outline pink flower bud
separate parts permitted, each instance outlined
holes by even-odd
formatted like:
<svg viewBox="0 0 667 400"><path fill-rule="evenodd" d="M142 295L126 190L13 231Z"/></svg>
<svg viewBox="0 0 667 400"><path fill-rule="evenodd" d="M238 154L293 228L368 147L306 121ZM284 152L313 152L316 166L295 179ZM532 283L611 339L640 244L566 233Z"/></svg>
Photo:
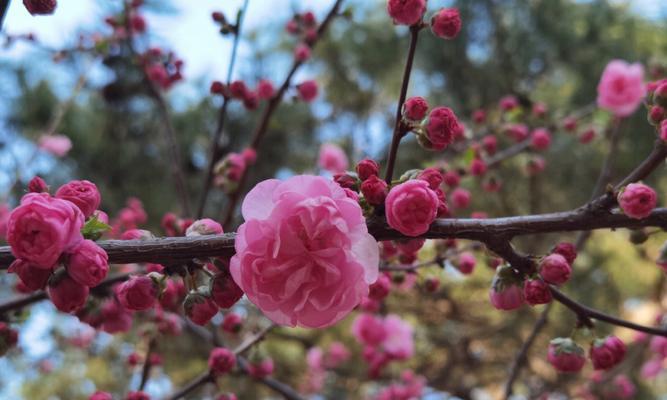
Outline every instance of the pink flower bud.
<svg viewBox="0 0 667 400"><path fill-rule="evenodd" d="M216 94L224 96L226 95L227 89L225 85L222 82L218 81L213 81L210 86L210 93L212 94Z"/></svg>
<svg viewBox="0 0 667 400"><path fill-rule="evenodd" d="M94 393L89 397L89 400L113 400L113 398L111 394L107 392L99 391L98 391Z"/></svg>
<svg viewBox="0 0 667 400"><path fill-rule="evenodd" d="M72 181L60 187L55 194L55 197L72 202L79 208L86 218L92 215L95 210L97 210L101 202L101 196L95 184L86 180L80 181Z"/></svg>
<svg viewBox="0 0 667 400"><path fill-rule="evenodd" d="M658 85L654 92L653 98L654 102L663 107L667 107L667 82L664 81Z"/></svg>
<svg viewBox="0 0 667 400"><path fill-rule="evenodd" d="M274 86L271 81L266 79L261 79L258 83L256 91L259 98L265 100L269 100L274 96L275 92Z"/></svg>
<svg viewBox="0 0 667 400"><path fill-rule="evenodd" d="M131 229L124 232L120 237L121 240L149 240L155 238L153 234L149 231L141 229Z"/></svg>
<svg viewBox="0 0 667 400"><path fill-rule="evenodd" d="M236 357L234 353L228 349L221 347L217 347L212 350L209 356L208 363L209 368L211 372L215 375L222 375L227 373L231 371L234 367L236 363Z"/></svg>
<svg viewBox="0 0 667 400"><path fill-rule="evenodd" d="M504 133L516 142L520 142L526 140L529 136L529 128L524 124L511 124L504 127Z"/></svg>
<svg viewBox="0 0 667 400"><path fill-rule="evenodd" d="M223 330L229 333L238 333L241 329L243 320L241 316L233 312L228 312L224 317L223 321L221 326Z"/></svg>
<svg viewBox="0 0 667 400"><path fill-rule="evenodd" d="M460 176L457 171L452 170L445 172L443 175L443 180L445 184L451 188L455 188L456 187L460 184Z"/></svg>
<svg viewBox="0 0 667 400"><path fill-rule="evenodd" d="M44 193L42 192L48 193L49 189L49 187L46 183L41 177L37 176L36 176L32 178L28 184L28 191L32 193Z"/></svg>
<svg viewBox="0 0 667 400"><path fill-rule="evenodd" d="M335 173L341 173L347 169L349 162L347 156L341 147L333 143L323 143L318 156L318 165L323 169Z"/></svg>
<svg viewBox="0 0 667 400"><path fill-rule="evenodd" d="M426 0L387 0L387 12L395 24L400 25L413 25L421 21L422 17L426 10Z"/></svg>
<svg viewBox="0 0 667 400"><path fill-rule="evenodd" d="M496 136L491 135L487 135L483 137L482 142L482 147L483 145L485 151L490 155L492 155L496 153L498 145L498 141L496 137Z"/></svg>
<svg viewBox="0 0 667 400"><path fill-rule="evenodd" d="M383 204L387 195L387 189L388 185L385 181L376 176L371 176L362 183L360 188L361 192L366 200L370 205L377 206Z"/></svg>
<svg viewBox="0 0 667 400"><path fill-rule="evenodd" d="M302 101L309 102L313 101L317 97L318 93L318 86L316 81L312 80L307 80L297 85L297 90L299 97Z"/></svg>
<svg viewBox="0 0 667 400"><path fill-rule="evenodd" d="M132 314L121 306L115 299L108 299L102 304L101 311L102 322L101 329L106 332L111 334L125 332L129 331L132 326Z"/></svg>
<svg viewBox="0 0 667 400"><path fill-rule="evenodd" d="M596 136L596 131L592 128L590 128L582 133L579 138L580 143L585 144L587 144L591 142Z"/></svg>
<svg viewBox="0 0 667 400"><path fill-rule="evenodd" d="M657 202L657 196L655 191L650 187L641 183L631 183L621 190L617 198L620 207L625 214L631 218L636 219L641 219L647 217L653 210L656 206Z"/></svg>
<svg viewBox="0 0 667 400"><path fill-rule="evenodd" d="M124 282L117 287L116 294L121 304L127 309L133 311L141 311L149 309L153 307L156 301L158 290L157 286L151 278L147 276L132 276L128 281Z"/></svg>
<svg viewBox="0 0 667 400"><path fill-rule="evenodd" d="M538 128L533 131L531 138L531 147L536 150L544 150L548 149L551 143L551 136L548 130L544 128Z"/></svg>
<svg viewBox="0 0 667 400"><path fill-rule="evenodd" d="M534 156L527 161L526 167L526 171L528 175L533 176L538 174L542 172L546 167L546 162L543 157L538 156Z"/></svg>
<svg viewBox="0 0 667 400"><path fill-rule="evenodd" d="M562 255L558 254L552 254L543 258L540 264L540 273L543 279L548 283L558 285L565 283L570 277L572 270L570 265Z"/></svg>
<svg viewBox="0 0 667 400"><path fill-rule="evenodd" d="M51 300L57 309L66 313L71 313L80 309L86 302L89 292L89 288L76 282L62 270L60 273L54 275L50 280L47 287L47 292Z"/></svg>
<svg viewBox="0 0 667 400"><path fill-rule="evenodd" d="M508 311L516 309L520 307L524 304L524 295L520 280L515 276L512 270L508 265L497 269L489 294L489 297L492 304L496 309Z"/></svg>
<svg viewBox="0 0 667 400"><path fill-rule="evenodd" d="M475 267L476 263L476 258L472 253L468 252L462 252L454 264L457 269L464 275L468 275L472 273Z"/></svg>
<svg viewBox="0 0 667 400"><path fill-rule="evenodd" d="M17 258L9 267L8 272L17 274L24 285L31 291L43 289L52 273L52 269L47 269L36 266L26 261Z"/></svg>
<svg viewBox="0 0 667 400"><path fill-rule="evenodd" d="M218 312L218 308L211 298L204 295L199 292L192 291L187 296L184 303L184 307L185 313L190 320L196 324L202 326L206 325Z"/></svg>
<svg viewBox="0 0 667 400"><path fill-rule="evenodd" d="M500 108L504 111L509 111L519 106L519 102L517 98L515 96L511 95L507 95L500 99L499 104Z"/></svg>
<svg viewBox="0 0 667 400"><path fill-rule="evenodd" d="M226 20L224 15L222 12L216 11L214 12L212 12L211 16L213 21L218 22L223 22Z"/></svg>
<svg viewBox="0 0 667 400"><path fill-rule="evenodd" d="M344 188L353 190L357 190L359 181L354 177L345 172L335 173L333 180L339 185Z"/></svg>
<svg viewBox="0 0 667 400"><path fill-rule="evenodd" d="M480 159L476 158L472 160L470 167L470 174L473 176L477 176L477 177L481 176L485 174L487 170L487 166L485 162Z"/></svg>
<svg viewBox="0 0 667 400"><path fill-rule="evenodd" d="M551 251L553 253L559 254L565 258L567 262L571 265L575 260L577 256L577 252L575 247L572 243L566 242L561 242L556 245Z"/></svg>
<svg viewBox="0 0 667 400"><path fill-rule="evenodd" d="M547 112L547 107L544 103L538 102L533 104L532 111L533 115L538 118L541 118L545 116Z"/></svg>
<svg viewBox="0 0 667 400"><path fill-rule="evenodd" d="M473 111L472 117L473 121L478 124L483 124L486 120L486 114L485 110L481 109L480 109Z"/></svg>
<svg viewBox="0 0 667 400"><path fill-rule="evenodd" d="M418 236L428 231L430 225L436 218L439 202L438 196L434 191L430 189L427 182L420 180L408 180L408 181L393 187L390 191L385 202L385 214L387 222L392 228L408 236Z"/></svg>
<svg viewBox="0 0 667 400"><path fill-rule="evenodd" d="M126 395L125 400L151 400L150 396L146 393L142 391L131 391Z"/></svg>
<svg viewBox="0 0 667 400"><path fill-rule="evenodd" d="M222 234L223 230L222 226L217 222L213 220L208 218L198 220L194 221L186 230L186 236L196 236L213 235Z"/></svg>
<svg viewBox="0 0 667 400"><path fill-rule="evenodd" d="M469 191L465 189L461 188L456 188L450 195L451 200L454 207L458 209L464 209L469 207L471 200L471 195Z"/></svg>
<svg viewBox="0 0 667 400"><path fill-rule="evenodd" d="M249 110L256 110L259 105L259 98L256 92L248 90L245 94L244 98L243 99L242 98L244 107Z"/></svg>
<svg viewBox="0 0 667 400"><path fill-rule="evenodd" d="M434 15L431 20L431 31L437 36L444 39L453 39L459 34L462 24L459 12L457 8L443 8Z"/></svg>
<svg viewBox="0 0 667 400"><path fill-rule="evenodd" d="M308 12L304 12L301 16L301 19L306 26L312 26L316 25L317 21L316 17L312 11L306 11Z"/></svg>
<svg viewBox="0 0 667 400"><path fill-rule="evenodd" d="M311 50L309 46L305 44L301 44L297 45L294 51L294 56L295 60L299 62L303 62L309 59L311 55Z"/></svg>
<svg viewBox="0 0 667 400"><path fill-rule="evenodd" d="M648 116L648 120L650 124L655 125L660 125L666 115L665 110L663 107L657 106L652 106L649 111Z"/></svg>
<svg viewBox="0 0 667 400"><path fill-rule="evenodd" d="M211 286L210 290L211 296L216 305L221 308L230 308L239 301L244 294L243 290L239 287L227 271L223 271L215 275L211 282Z"/></svg>
<svg viewBox="0 0 667 400"><path fill-rule="evenodd" d="M72 148L72 142L67 136L63 135L42 135L38 140L38 147L42 150L55 156L60 158L65 156Z"/></svg>
<svg viewBox="0 0 667 400"><path fill-rule="evenodd" d="M72 249L66 266L69 276L79 284L90 287L95 287L107 276L109 268L108 263L108 255L103 249L94 242L90 240L83 240Z"/></svg>
<svg viewBox="0 0 667 400"><path fill-rule="evenodd" d="M533 280L526 280L524 284L524 295L526 302L532 306L540 304L546 304L552 301L552 295L548 285L544 281L540 279L535 279Z"/></svg>
<svg viewBox="0 0 667 400"><path fill-rule="evenodd" d="M573 373L578 372L582 369L585 363L584 350L579 346L570 338L557 338L552 340L549 345L547 359L559 372Z"/></svg>
<svg viewBox="0 0 667 400"><path fill-rule="evenodd" d="M35 15L44 15L53 14L57 5L57 0L23 0L24 5L30 14Z"/></svg>
<svg viewBox="0 0 667 400"><path fill-rule="evenodd" d="M431 167L427 168L420 172L417 178L424 181L428 182L430 189L434 190L438 189L441 185L444 179L442 173L436 168Z"/></svg>
<svg viewBox="0 0 667 400"><path fill-rule="evenodd" d="M293 19L292 19L286 24L285 29L288 33L293 34L297 34L299 31L299 26L297 22Z"/></svg>
<svg viewBox="0 0 667 400"><path fill-rule="evenodd" d="M248 372L250 376L256 379L262 379L272 374L274 370L274 362L270 357L259 362L251 363L248 366Z"/></svg>
<svg viewBox="0 0 667 400"><path fill-rule="evenodd" d="M622 361L626 352L626 345L619 339L615 336L611 335L603 339L597 339L592 342L589 352L589 355L595 369L598 370L606 370L610 369Z"/></svg>
<svg viewBox="0 0 667 400"><path fill-rule="evenodd" d="M142 33L146 31L147 25L146 21L143 16L136 14L135 14L130 17L130 23L133 31L138 33Z"/></svg>
<svg viewBox="0 0 667 400"><path fill-rule="evenodd" d="M428 102L422 97L415 96L407 99L403 105L402 114L405 119L411 121L421 121L425 117L429 107Z"/></svg>
<svg viewBox="0 0 667 400"><path fill-rule="evenodd" d="M391 285L391 281L389 277L385 274L380 274L376 282L369 286L369 292L368 297L374 300L380 301L387 297L390 292Z"/></svg>
<svg viewBox="0 0 667 400"><path fill-rule="evenodd" d="M246 82L244 82L240 80L236 80L236 81L231 82L229 86L229 91L232 98L238 99L242 100L245 99L248 89L245 83Z"/></svg>
<svg viewBox="0 0 667 400"><path fill-rule="evenodd" d="M569 132L573 132L576 130L578 123L577 119L573 117L569 116L564 118L563 123L563 129Z"/></svg>
<svg viewBox="0 0 667 400"><path fill-rule="evenodd" d="M451 144L457 131L462 129L456 116L450 108L440 106L433 109L430 113L426 122L426 143L419 142L428 149L439 150L443 150L450 144Z"/></svg>
<svg viewBox="0 0 667 400"><path fill-rule="evenodd" d="M378 176L379 170L379 165L374 160L370 159L364 159L357 164L356 169L359 178L363 181L367 179L372 176Z"/></svg>

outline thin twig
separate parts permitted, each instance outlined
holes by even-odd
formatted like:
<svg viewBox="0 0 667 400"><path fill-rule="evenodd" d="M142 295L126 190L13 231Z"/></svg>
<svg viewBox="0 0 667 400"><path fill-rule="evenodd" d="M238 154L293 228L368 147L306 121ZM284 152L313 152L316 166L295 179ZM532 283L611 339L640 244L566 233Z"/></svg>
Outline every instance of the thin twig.
<svg viewBox="0 0 667 400"><path fill-rule="evenodd" d="M2 30L4 19L8 10L10 2L10 0L0 0L0 30Z"/></svg>
<svg viewBox="0 0 667 400"><path fill-rule="evenodd" d="M143 390L149 378L150 372L152 366L151 355L155 349L157 342L155 337L151 337L149 340L146 352L143 366L142 371L141 379L138 390L141 391Z"/></svg>
<svg viewBox="0 0 667 400"><path fill-rule="evenodd" d="M421 22L410 27L410 42L405 66L402 81L398 104L397 103L396 119L387 161L387 168L385 176L385 181L389 184L391 183L399 145L402 138L407 131L402 122L402 109L406 98L417 44L419 33L422 28Z"/></svg>

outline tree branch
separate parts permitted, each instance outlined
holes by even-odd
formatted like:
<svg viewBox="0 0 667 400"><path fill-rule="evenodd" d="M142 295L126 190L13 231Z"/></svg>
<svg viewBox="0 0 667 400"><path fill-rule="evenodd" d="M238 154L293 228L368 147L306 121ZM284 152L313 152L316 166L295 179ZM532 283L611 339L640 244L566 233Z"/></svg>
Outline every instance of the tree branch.
<svg viewBox="0 0 667 400"><path fill-rule="evenodd" d="M395 125L388 157L386 174L385 175L385 181L389 184L391 183L398 149L401 140L407 131L402 122L402 110L407 94L418 38L419 33L422 28L422 21L410 27L410 43L402 80L401 89L397 106Z"/></svg>

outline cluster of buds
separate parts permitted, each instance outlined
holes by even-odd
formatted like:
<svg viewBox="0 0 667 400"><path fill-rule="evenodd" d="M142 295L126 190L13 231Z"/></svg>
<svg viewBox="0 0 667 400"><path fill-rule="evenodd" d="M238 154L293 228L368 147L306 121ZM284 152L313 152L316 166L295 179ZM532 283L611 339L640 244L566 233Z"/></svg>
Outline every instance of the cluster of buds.
<svg viewBox="0 0 667 400"><path fill-rule="evenodd" d="M109 16L104 19L104 22L113 29L113 33L112 38L116 40L122 40L128 38L129 35L146 33L147 25L145 18L139 13L139 9L143 4L143 0L135 0L130 2L129 7L130 5L129 13L122 13L115 16ZM127 19L129 15L129 20Z"/></svg>
<svg viewBox="0 0 667 400"><path fill-rule="evenodd" d="M663 79L649 83L648 88L647 102L649 107L648 118L649 123L657 127L658 135L662 140L667 141L667 79Z"/></svg>
<svg viewBox="0 0 667 400"><path fill-rule="evenodd" d="M244 175L247 167L253 164L256 160L257 155L255 150L251 148L247 148L240 153L230 153L216 164L214 168L214 184L218 187L222 188L226 193L234 193L237 189L240 181Z"/></svg>
<svg viewBox="0 0 667 400"><path fill-rule="evenodd" d="M173 52L165 52L159 48L155 47L146 51L142 56L142 62L144 69L147 78L161 89L166 90L170 88L177 82L183 79L182 70L184 63L180 58L176 57Z"/></svg>
<svg viewBox="0 0 667 400"><path fill-rule="evenodd" d="M257 108L260 100L268 100L272 99L275 93L275 89L273 83L266 79L261 79L258 83L255 89L251 90L244 81L240 80L234 81L227 85L219 81L212 81L210 88L210 93L214 95L218 95L228 99L238 100L242 102L245 108L249 110L253 110Z"/></svg>
<svg viewBox="0 0 667 400"><path fill-rule="evenodd" d="M464 138L465 129L451 109L443 106L435 107L428 114L429 104L423 97L411 97L404 103L402 111L402 125L406 132L411 131L415 134L420 145L426 149L439 151L443 150L456 140Z"/></svg>
<svg viewBox="0 0 667 400"><path fill-rule="evenodd" d="M285 27L286 31L290 34L298 37L306 45L310 46L316 41L318 36L317 27L317 21L316 17L312 11L307 11L302 13L296 13L290 21L289 20Z"/></svg>
<svg viewBox="0 0 667 400"><path fill-rule="evenodd" d="M550 341L547 358L554 368L560 372L572 373L579 372L585 364L586 359L584 349L570 338L556 338ZM626 352L626 346L620 339L612 335L606 337L593 340L590 345L589 352L589 357L595 370L608 370L616 366L624 359Z"/></svg>
<svg viewBox="0 0 667 400"><path fill-rule="evenodd" d="M234 34L235 36L238 32L238 25L228 22L223 12L218 11L214 11L211 15L212 20L219 26L219 30L222 35Z"/></svg>

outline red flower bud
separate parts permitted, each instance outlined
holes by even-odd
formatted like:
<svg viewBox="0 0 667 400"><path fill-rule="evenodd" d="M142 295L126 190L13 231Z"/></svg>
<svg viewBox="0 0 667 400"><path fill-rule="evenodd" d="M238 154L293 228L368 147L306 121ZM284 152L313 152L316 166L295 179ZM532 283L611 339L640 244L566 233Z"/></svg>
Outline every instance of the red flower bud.
<svg viewBox="0 0 667 400"><path fill-rule="evenodd" d="M548 285L543 280L539 279L535 279L533 280L527 280L524 284L524 296L528 304L532 305L545 304L549 303L552 299L552 295Z"/></svg>
<svg viewBox="0 0 667 400"><path fill-rule="evenodd" d="M361 184L361 191L364 197L369 204L376 206L383 204L388 192L388 187L387 183L383 180L376 176L372 176L367 179Z"/></svg>
<svg viewBox="0 0 667 400"><path fill-rule="evenodd" d="M219 308L230 308L239 301L244 294L243 290L239 287L228 272L224 271L219 273L212 279L210 291L212 299Z"/></svg>
<svg viewBox="0 0 667 400"><path fill-rule="evenodd" d="M153 307L157 298L158 290L157 286L153 280L148 276L133 276L127 281L119 285L116 290L117 297L122 305L127 309L133 311L141 311L149 309Z"/></svg>
<svg viewBox="0 0 667 400"><path fill-rule="evenodd" d="M547 283L558 285L565 283L570 277L572 270L570 265L565 258L559 254L552 254L543 258L540 264L540 274Z"/></svg>
<svg viewBox="0 0 667 400"><path fill-rule="evenodd" d="M32 178L28 184L28 191L32 193L48 193L49 191L49 187L46 183L41 177L37 176L36 176Z"/></svg>
<svg viewBox="0 0 667 400"><path fill-rule="evenodd" d="M357 164L356 169L359 178L363 181L367 179L371 176L378 176L379 170L379 166L374 160L370 159L364 159Z"/></svg>
<svg viewBox="0 0 667 400"><path fill-rule="evenodd" d="M217 347L212 350L209 356L208 363L209 368L212 373L216 375L221 375L230 372L236 364L236 357L234 353L230 350L226 348L221 347Z"/></svg>
<svg viewBox="0 0 667 400"><path fill-rule="evenodd" d="M71 313L80 309L85 303L89 293L89 288L74 281L65 271L61 271L53 275L48 284L47 291L49 297L57 309L66 313Z"/></svg>
<svg viewBox="0 0 667 400"><path fill-rule="evenodd" d="M437 36L444 39L453 39L459 34L462 24L459 11L455 8L443 8L434 15L431 20L431 31Z"/></svg>

